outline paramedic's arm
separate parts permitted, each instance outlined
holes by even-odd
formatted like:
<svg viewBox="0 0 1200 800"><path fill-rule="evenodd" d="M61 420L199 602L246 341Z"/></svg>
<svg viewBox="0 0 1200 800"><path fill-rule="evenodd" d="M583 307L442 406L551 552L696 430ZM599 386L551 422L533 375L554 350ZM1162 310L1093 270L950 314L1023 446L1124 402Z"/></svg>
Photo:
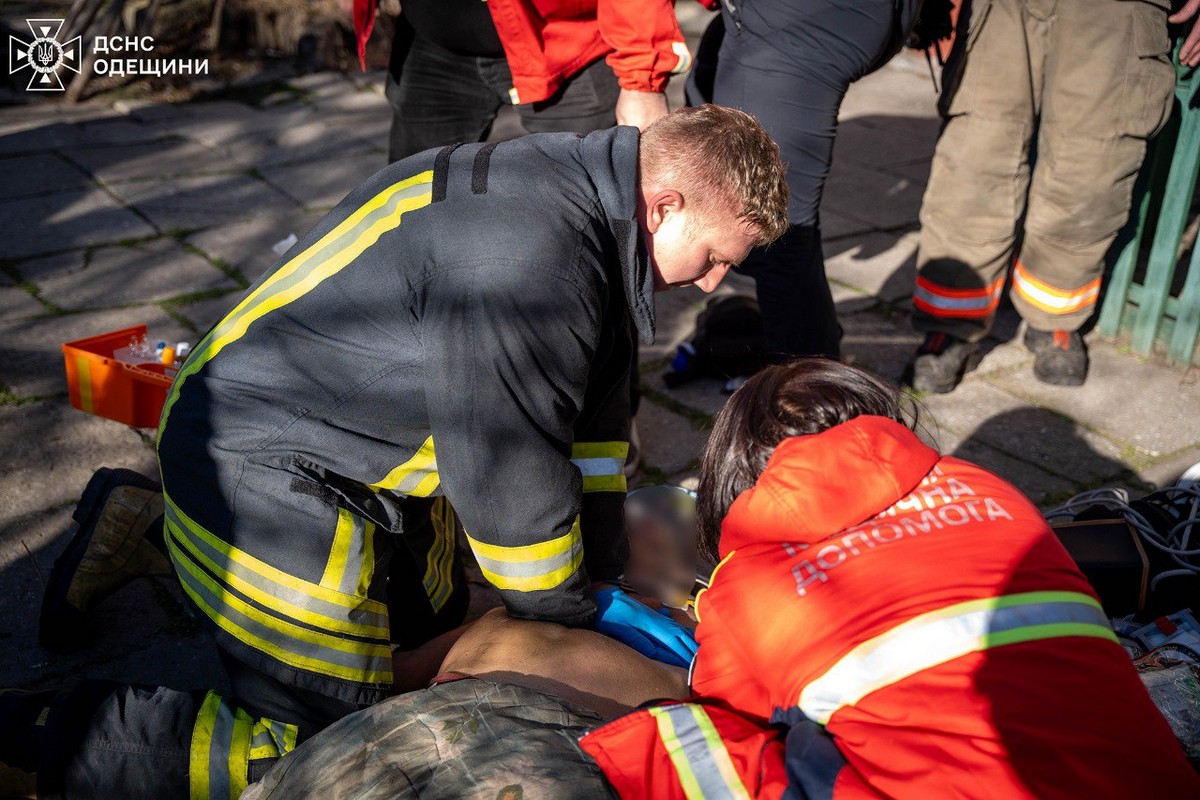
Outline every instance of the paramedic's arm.
<svg viewBox="0 0 1200 800"><path fill-rule="evenodd" d="M595 288L571 281L550 270L532 274L528 266L498 260L491 264L444 270L427 290L421 324L428 410L441 486L459 515L483 574L499 591L508 611L516 618L550 620L573 626L589 624L596 609L584 564L580 517L582 483L579 470L570 462L574 422L581 409L599 326Z"/></svg>
<svg viewBox="0 0 1200 800"><path fill-rule="evenodd" d="M616 108L617 124L637 126L642 129L668 113L665 90L671 74L684 72L690 65L691 58L675 17L674 4L669 0L598 0L597 13L601 34L614 51L606 59L616 74L621 91Z"/></svg>

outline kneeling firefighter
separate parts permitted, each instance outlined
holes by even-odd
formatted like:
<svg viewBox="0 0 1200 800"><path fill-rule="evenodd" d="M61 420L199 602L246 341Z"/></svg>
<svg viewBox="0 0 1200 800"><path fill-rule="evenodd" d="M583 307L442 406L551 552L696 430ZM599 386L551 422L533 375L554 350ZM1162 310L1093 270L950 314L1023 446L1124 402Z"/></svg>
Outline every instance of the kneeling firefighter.
<svg viewBox="0 0 1200 800"><path fill-rule="evenodd" d="M587 135L541 134L499 144L451 146L391 164L354 191L290 251L197 346L176 378L162 415L158 446L163 487L130 485L127 473L99 473L79 510L80 530L55 571L43 618L43 640L61 641L78 634L84 612L130 574L165 565L154 542L156 511L166 516L162 545L188 597L209 622L236 698L142 687L84 686L66 694L0 695L0 762L38 773L41 793L73 797L234 797L275 758L331 722L384 698L393 685L392 644L412 648L462 621L468 599L453 539L460 523L482 571L514 617L586 627L598 617L593 583L618 580L628 555L622 513L633 332L653 340L655 290L683 284L713 290L731 266L785 229L787 192L777 148L751 116L713 105L669 114L643 133L624 126ZM660 614L643 627L622 608L629 641L670 651L678 664L691 660L682 636L646 645L663 630ZM158 752L152 765L133 754Z"/></svg>

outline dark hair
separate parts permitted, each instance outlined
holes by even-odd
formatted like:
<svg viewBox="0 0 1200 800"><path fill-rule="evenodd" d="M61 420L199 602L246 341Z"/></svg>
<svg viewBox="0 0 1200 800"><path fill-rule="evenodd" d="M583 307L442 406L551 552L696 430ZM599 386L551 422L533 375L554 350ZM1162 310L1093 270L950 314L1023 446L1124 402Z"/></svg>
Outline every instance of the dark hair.
<svg viewBox="0 0 1200 800"><path fill-rule="evenodd" d="M757 373L731 397L716 417L712 433L701 458L698 505L698 543L702 556L717 561L721 523L736 498L754 485L778 444L785 438L819 433L861 415L883 416L913 427L915 410L907 412L898 390L864 370L827 358L802 358L786 364L770 366Z"/></svg>

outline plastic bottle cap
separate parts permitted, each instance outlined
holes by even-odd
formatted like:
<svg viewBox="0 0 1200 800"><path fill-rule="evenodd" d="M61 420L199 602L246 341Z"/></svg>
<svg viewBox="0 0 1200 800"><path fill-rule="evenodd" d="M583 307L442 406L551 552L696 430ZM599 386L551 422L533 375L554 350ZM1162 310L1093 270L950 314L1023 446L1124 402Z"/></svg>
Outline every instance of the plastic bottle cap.
<svg viewBox="0 0 1200 800"><path fill-rule="evenodd" d="M173 365L176 359L176 352L174 347L167 345L162 348L160 359L162 364L169 366Z"/></svg>

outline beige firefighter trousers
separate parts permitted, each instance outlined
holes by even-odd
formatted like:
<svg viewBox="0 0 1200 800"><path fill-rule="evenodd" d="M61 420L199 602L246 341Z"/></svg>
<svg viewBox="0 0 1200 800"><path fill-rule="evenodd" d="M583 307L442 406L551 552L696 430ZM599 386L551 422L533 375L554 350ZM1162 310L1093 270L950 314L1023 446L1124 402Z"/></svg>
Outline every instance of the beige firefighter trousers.
<svg viewBox="0 0 1200 800"><path fill-rule="evenodd" d="M938 106L944 120L922 208L914 323L918 331L939 331L974 342L989 331L1004 287L1007 267L1012 266L1012 300L1022 317L1037 330L1076 330L1090 318L1099 295L1105 255L1128 215L1134 181L1144 157L1147 141L1165 125L1173 100L1174 77L1166 19L1167 0L964 0L955 45L944 73L944 89Z"/></svg>

